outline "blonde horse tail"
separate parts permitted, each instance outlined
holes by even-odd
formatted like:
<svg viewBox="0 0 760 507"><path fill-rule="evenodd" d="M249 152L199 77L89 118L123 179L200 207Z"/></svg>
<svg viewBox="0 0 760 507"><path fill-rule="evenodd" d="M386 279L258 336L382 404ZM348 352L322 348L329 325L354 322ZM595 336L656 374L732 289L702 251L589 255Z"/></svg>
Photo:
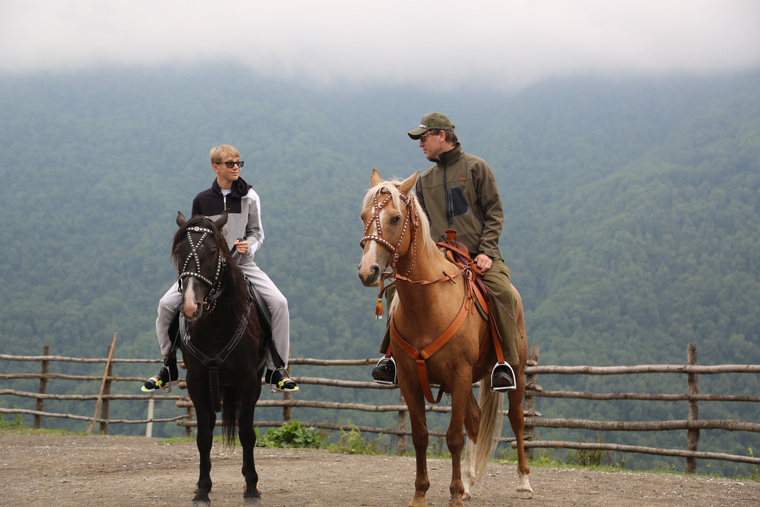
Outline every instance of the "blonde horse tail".
<svg viewBox="0 0 760 507"><path fill-rule="evenodd" d="M490 377L488 374L481 382L479 390L480 422L479 438L476 445L475 460L475 474L478 479L482 476L488 462L491 458L496 448L497 441L501 434L503 422L503 404L504 396L503 392L496 392L491 389L490 381Z"/></svg>

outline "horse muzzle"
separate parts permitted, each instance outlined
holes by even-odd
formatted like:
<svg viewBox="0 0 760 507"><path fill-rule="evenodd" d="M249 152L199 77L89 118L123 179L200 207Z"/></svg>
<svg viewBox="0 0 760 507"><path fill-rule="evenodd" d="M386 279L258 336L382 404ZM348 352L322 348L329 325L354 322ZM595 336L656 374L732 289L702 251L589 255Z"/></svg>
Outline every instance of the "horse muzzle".
<svg viewBox="0 0 760 507"><path fill-rule="evenodd" d="M378 249L376 242L365 244L365 250L358 267L358 276L362 284L366 287L372 287L379 286L383 276L388 276L392 275L391 259L390 252L383 248Z"/></svg>
<svg viewBox="0 0 760 507"><path fill-rule="evenodd" d="M380 266L376 264L371 264L368 268L363 270L361 265L359 268L358 275L361 282L364 286L369 287L374 287L380 284L382 272Z"/></svg>
<svg viewBox="0 0 760 507"><path fill-rule="evenodd" d="M194 280L190 280L182 294L182 299L180 305L180 312L183 314L186 321L191 322L198 320L202 316L204 308L204 303L199 303L194 292Z"/></svg>

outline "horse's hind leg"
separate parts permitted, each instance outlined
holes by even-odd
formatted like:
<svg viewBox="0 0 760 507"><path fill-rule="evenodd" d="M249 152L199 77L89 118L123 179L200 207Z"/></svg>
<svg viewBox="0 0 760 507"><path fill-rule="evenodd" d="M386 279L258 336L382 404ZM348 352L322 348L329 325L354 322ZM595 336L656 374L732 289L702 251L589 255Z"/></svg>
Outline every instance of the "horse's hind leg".
<svg viewBox="0 0 760 507"><path fill-rule="evenodd" d="M464 492L464 485L462 481L461 466L461 457L465 438L462 432L470 402L474 402L474 398L472 393L471 382L461 382L451 387L452 407L451 418L446 437L447 444L452 460L452 477L450 485L451 498L448 507L463 507L462 499ZM467 414L468 422L478 421L478 414ZM472 429L473 437L477 439L477 430Z"/></svg>
<svg viewBox="0 0 760 507"><path fill-rule="evenodd" d="M517 492L519 497L525 499L529 499L533 497L533 491L530 485L529 477L530 471L525 455L523 434L524 426L524 416L522 403L524 392L524 381L520 387L518 380L518 389L510 391L508 395L509 401L509 420L515 436L518 458L518 483Z"/></svg>
<svg viewBox="0 0 760 507"><path fill-rule="evenodd" d="M462 498L464 500L469 500L471 497L471 489L476 483L475 459L476 455L476 443L468 436L466 440L465 449L465 457L463 465L462 479L463 483L464 491Z"/></svg>
<svg viewBox="0 0 760 507"><path fill-rule="evenodd" d="M259 505L261 498L258 488L258 475L255 468L254 455L254 450L256 437L253 425L255 404L257 400L253 399L248 403L241 403L239 418L239 436L243 451L243 459L242 474L244 475L246 484L244 493L245 505Z"/></svg>
<svg viewBox="0 0 760 507"><path fill-rule="evenodd" d="M464 491L462 497L463 501L471 498L470 490L475 484L477 475L476 468L476 456L477 442L479 437L480 423L480 409L477 402L471 392L468 404L465 420L466 435L465 454L465 458L463 464L462 478Z"/></svg>
<svg viewBox="0 0 760 507"><path fill-rule="evenodd" d="M517 389L509 391L509 419L515 436L518 455L518 485L517 492L520 497L528 499L533 497L533 492L528 478L530 471L525 455L523 434L524 424L523 400L525 392L525 368L527 361L527 341L522 300L518 291L512 286L516 299L515 317L520 336L518 349L520 364L515 371L517 383Z"/></svg>

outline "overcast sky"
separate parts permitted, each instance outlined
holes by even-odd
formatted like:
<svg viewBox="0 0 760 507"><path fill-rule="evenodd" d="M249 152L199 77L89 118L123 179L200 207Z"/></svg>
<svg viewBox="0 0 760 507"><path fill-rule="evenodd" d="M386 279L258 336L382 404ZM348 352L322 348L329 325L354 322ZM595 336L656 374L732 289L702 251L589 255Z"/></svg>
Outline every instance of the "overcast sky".
<svg viewBox="0 0 760 507"><path fill-rule="evenodd" d="M300 80L322 86L456 86L475 83L493 89L513 90L550 76L578 73L633 74L691 73L703 74L760 68L760 0L526 0L522 1L434 0L285 0L281 1L185 0L0 0L0 70L14 73L87 69L104 64L115 66L159 66L172 63L191 64L226 61L242 64L263 75Z"/></svg>

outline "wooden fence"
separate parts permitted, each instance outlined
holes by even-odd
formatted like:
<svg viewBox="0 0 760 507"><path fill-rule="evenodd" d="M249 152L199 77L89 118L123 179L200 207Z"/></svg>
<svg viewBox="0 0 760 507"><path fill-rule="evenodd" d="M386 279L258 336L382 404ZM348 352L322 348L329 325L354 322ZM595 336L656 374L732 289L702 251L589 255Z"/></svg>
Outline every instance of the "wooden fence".
<svg viewBox="0 0 760 507"><path fill-rule="evenodd" d="M526 418L526 448L559 448L592 451L600 450L682 457L686 459L686 472L695 472L697 459L712 459L760 465L760 458L732 454L698 451L699 430L711 429L760 433L760 424L736 420L710 420L698 419L699 401L722 402L760 402L760 396L699 394L698 376L732 373L760 373L760 365L733 365L699 366L696 360L696 345L689 344L686 365L652 365L600 367L590 366L538 366L539 346L530 346L526 380L525 414ZM0 354L0 361L41 362L41 371L37 373L0 374L0 379L39 379L38 393L26 392L13 389L0 389L0 395L36 399L36 409L0 408L0 413L33 415L35 428L41 428L43 417L66 418L91 422L88 432L98 423L101 435L107 433L109 423L146 424L146 435L150 436L153 422L175 422L184 428L189 437L195 424L192 406L187 396L182 394L111 394L112 382L143 382L143 377L118 377L113 372L114 364L160 363L159 360L113 358L114 343L105 358L75 358L50 355L49 347L45 347L42 356L17 356ZM546 418L536 411L536 400L541 397L566 399L672 401L688 403L688 419L655 421L604 421L563 418ZM538 375L620 375L674 373L687 375L687 392L679 394L599 393L544 390L537 382ZM282 407L282 421L255 421L257 427L277 427L292 420L292 408L309 408L397 413L398 425L394 428L384 428L326 423L318 421L298 421L305 427L395 435L397 452L406 451L406 437L412 433L408 428L407 409L400 395L398 405L374 405L301 399L294 399L287 393L280 399L259 401L256 407ZM540 427L608 431L660 431L687 430L686 449L669 449L624 445L612 443L534 440L534 429ZM51 400L98 400L93 416L44 412L44 401ZM148 419L109 419L110 402L125 400L149 401ZM54 379L101 382L98 394L46 394L48 382ZM397 389L368 382L314 377L293 377L300 385L318 385L346 389ZM103 376L68 375L50 372L50 365L56 362L105 364ZM373 365L377 359L333 360L294 358L290 360L291 370L297 371L298 365L329 367ZM175 400L182 413L174 417L153 419L153 404L154 400ZM443 413L450 412L450 407L443 405L426 405L428 412ZM431 430L431 435L444 436L445 432ZM502 438L501 442L513 442L514 438Z"/></svg>

